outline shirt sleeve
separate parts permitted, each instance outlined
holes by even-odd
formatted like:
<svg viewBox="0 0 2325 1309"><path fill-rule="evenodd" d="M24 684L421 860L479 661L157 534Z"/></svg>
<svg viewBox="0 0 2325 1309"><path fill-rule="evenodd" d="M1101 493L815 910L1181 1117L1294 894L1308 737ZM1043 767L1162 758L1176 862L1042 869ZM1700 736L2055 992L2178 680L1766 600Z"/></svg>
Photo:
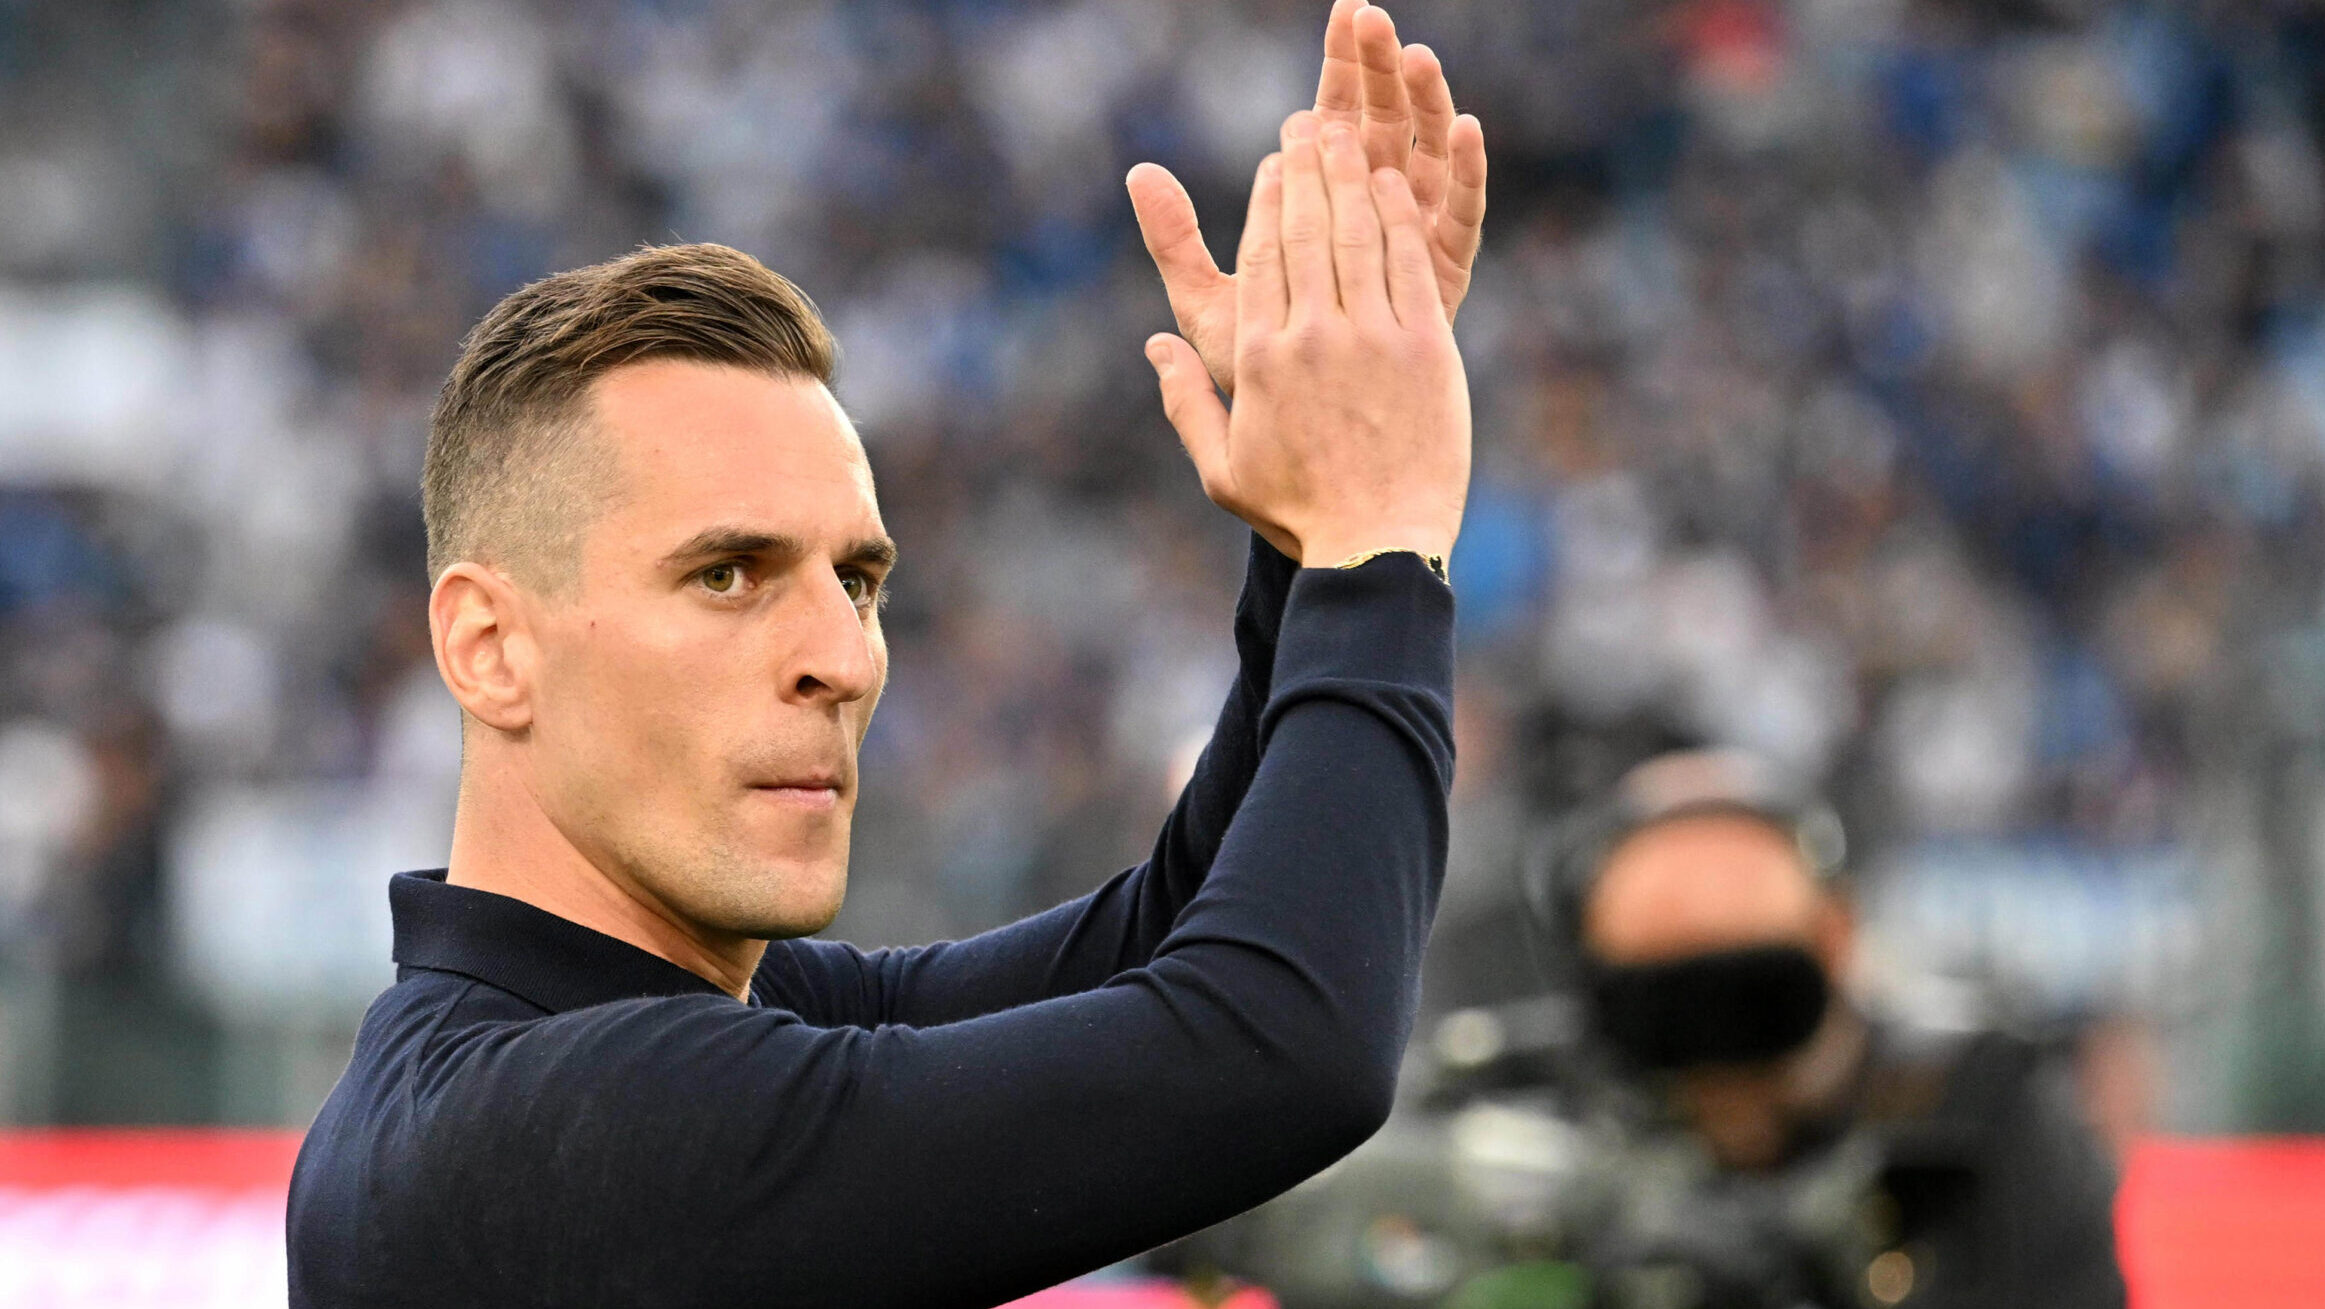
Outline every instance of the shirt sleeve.
<svg viewBox="0 0 2325 1309"><path fill-rule="evenodd" d="M737 1297L784 1306L990 1306L1104 1265L1257 1204L1352 1149L1386 1117L1415 1002L1419 960L1443 870L1451 773L1451 594L1416 558L1392 555L1354 570L1302 570L1290 589L1270 691L1255 725L1260 761L1203 877L1146 961L1092 988L939 1026L816 1026L790 1013L703 996L621 1002L444 1040L420 1059L400 1191L427 1198L459 1280L508 1303L694 1304Z"/></svg>
<svg viewBox="0 0 2325 1309"><path fill-rule="evenodd" d="M809 940L775 942L769 949L753 982L759 1003L790 1010L820 1026L937 1025L1092 988L1149 960L1206 877L1259 765L1259 720L1271 689L1279 630L1297 564L1253 533L1244 585L1233 624L1239 668L1208 742L1145 862L1119 874L1093 893L1029 918L961 941L866 952L844 943Z"/></svg>

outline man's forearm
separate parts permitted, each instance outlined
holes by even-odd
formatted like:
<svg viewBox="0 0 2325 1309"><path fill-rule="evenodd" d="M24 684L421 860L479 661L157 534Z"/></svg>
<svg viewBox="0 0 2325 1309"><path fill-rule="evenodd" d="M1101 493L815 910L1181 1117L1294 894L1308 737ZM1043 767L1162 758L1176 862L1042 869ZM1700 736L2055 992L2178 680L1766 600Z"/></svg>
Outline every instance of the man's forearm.
<svg viewBox="0 0 2325 1309"><path fill-rule="evenodd" d="M1271 693L1278 640L1286 602L1299 565L1255 534L1250 537L1246 582L1236 611L1235 634L1240 669L1219 719L1189 781L1159 835L1147 865L1149 876L1162 884L1154 892L1173 918L1206 877L1231 821L1244 799L1260 761L1260 715Z"/></svg>

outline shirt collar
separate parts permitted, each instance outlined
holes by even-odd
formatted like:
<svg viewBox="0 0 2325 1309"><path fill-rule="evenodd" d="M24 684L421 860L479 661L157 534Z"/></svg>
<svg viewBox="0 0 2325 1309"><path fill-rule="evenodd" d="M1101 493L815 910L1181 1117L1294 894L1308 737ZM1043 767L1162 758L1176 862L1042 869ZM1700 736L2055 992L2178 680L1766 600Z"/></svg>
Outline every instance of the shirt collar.
<svg viewBox="0 0 2325 1309"><path fill-rule="evenodd" d="M445 869L395 874L389 888L394 937L393 958L399 964L460 974L509 992L553 1013L631 998L726 993L706 979L643 949L505 895L447 883Z"/></svg>

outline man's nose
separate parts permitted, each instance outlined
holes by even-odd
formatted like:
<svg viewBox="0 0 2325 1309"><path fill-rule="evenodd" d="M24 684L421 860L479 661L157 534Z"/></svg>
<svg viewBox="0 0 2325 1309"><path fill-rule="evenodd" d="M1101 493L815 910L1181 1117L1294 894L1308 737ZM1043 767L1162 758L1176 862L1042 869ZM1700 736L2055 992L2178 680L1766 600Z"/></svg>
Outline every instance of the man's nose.
<svg viewBox="0 0 2325 1309"><path fill-rule="evenodd" d="M787 695L798 700L844 703L864 698L877 688L879 675L872 635L859 608L836 573L823 573L805 588L804 610L796 630L799 638L791 653L786 671Z"/></svg>

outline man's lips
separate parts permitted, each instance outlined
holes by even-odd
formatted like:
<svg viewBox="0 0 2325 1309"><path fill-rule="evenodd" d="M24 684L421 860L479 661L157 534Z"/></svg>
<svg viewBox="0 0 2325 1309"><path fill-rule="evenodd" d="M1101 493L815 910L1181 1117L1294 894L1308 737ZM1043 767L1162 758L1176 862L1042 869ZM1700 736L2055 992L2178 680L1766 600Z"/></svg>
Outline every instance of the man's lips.
<svg viewBox="0 0 2325 1309"><path fill-rule="evenodd" d="M751 788L754 792L778 801L812 809L828 809L834 807L843 789L841 780L833 775L812 774L805 776L754 783Z"/></svg>

